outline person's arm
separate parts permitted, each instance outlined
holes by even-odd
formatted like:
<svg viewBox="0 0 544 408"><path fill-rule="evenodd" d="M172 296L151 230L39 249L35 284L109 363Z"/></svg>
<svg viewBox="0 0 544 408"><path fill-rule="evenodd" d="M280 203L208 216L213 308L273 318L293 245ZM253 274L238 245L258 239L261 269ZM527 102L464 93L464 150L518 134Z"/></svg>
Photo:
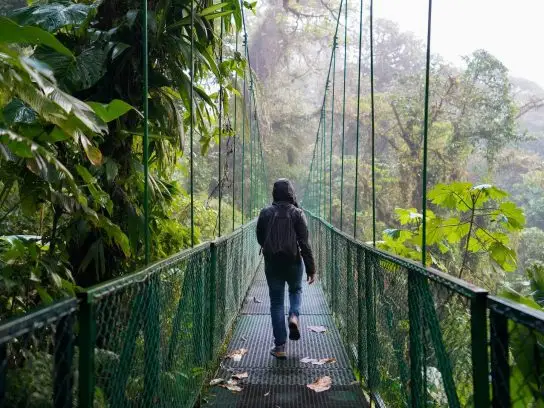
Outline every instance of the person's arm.
<svg viewBox="0 0 544 408"><path fill-rule="evenodd" d="M309 241L309 236L306 218L302 210L297 211L298 215L295 222L295 229L297 237L297 241L299 246L306 270L306 272L309 277L313 277L316 273L315 268L315 264L313 255L311 247Z"/></svg>
<svg viewBox="0 0 544 408"><path fill-rule="evenodd" d="M260 246L263 247L266 238L267 224L268 218L266 212L266 208L262 209L258 218L256 229L257 240Z"/></svg>

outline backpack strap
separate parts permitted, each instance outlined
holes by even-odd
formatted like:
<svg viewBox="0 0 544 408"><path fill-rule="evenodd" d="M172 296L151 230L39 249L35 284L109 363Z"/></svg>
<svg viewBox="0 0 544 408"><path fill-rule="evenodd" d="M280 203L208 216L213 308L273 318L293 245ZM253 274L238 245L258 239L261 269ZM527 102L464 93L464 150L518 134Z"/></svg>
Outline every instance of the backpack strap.
<svg viewBox="0 0 544 408"><path fill-rule="evenodd" d="M271 221L268 223L267 234L265 239L261 248L261 253L268 240L269 239L272 227L273 226L276 219L277 213L277 209L274 208L274 214Z"/></svg>

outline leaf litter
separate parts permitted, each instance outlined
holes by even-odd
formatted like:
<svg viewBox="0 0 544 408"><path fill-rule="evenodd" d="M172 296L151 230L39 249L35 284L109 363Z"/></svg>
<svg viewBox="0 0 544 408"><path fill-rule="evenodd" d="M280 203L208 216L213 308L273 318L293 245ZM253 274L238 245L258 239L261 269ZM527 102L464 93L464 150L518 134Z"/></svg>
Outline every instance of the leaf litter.
<svg viewBox="0 0 544 408"><path fill-rule="evenodd" d="M236 380L231 380L233 379L229 380L224 384L219 385L219 386L227 389L230 391L236 392L240 392L243 390L238 384Z"/></svg>
<svg viewBox="0 0 544 408"><path fill-rule="evenodd" d="M246 354L247 354L248 350L244 348L242 348L233 351L226 355L228 356L225 357L232 359L232 360L237 362L241 361L242 357Z"/></svg>
<svg viewBox="0 0 544 408"><path fill-rule="evenodd" d="M327 328L324 326L307 326L308 330L317 333L322 333L327 331Z"/></svg>
<svg viewBox="0 0 544 408"><path fill-rule="evenodd" d="M319 378L311 384L307 384L307 387L312 390L316 392L322 392L326 391L330 389L332 384L332 380L329 376L325 376Z"/></svg>
<svg viewBox="0 0 544 408"><path fill-rule="evenodd" d="M333 358L325 358L317 359L306 357L300 360L301 363L310 363L314 365L323 365L329 363L335 363L337 359Z"/></svg>
<svg viewBox="0 0 544 408"><path fill-rule="evenodd" d="M244 372L242 373L233 374L232 377L233 378L239 380L245 379L249 377L248 373L246 372Z"/></svg>

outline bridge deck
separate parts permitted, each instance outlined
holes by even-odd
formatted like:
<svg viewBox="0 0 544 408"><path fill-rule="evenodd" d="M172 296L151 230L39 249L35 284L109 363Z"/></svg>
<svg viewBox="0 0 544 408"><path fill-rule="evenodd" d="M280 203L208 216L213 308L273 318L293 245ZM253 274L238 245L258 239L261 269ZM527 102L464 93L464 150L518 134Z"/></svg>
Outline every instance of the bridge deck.
<svg viewBox="0 0 544 408"><path fill-rule="evenodd" d="M273 345L272 329L269 313L270 304L264 273L261 268L250 288L230 341L227 352L243 348L249 350L238 363L228 358L223 361L215 377L227 380L234 374L248 372L248 378L237 382L243 391L234 392L218 386L212 388L208 397L209 406L225 408L229 407L268 407L272 408L307 407L336 407L340 408L367 407L365 399L360 387L356 382L346 353L326 302L322 287L318 284L310 286L303 284L303 297L300 320L302 338L298 341L288 341L287 347L288 359L283 361L277 360L268 353ZM329 376L332 380L332 386L328 391L317 393L306 386L323 376ZM337 362L320 365L300 362L305 357L316 359L335 358ZM306 327L319 325L328 328L325 333L310 332ZM288 296L286 292L286 312L288 309Z"/></svg>

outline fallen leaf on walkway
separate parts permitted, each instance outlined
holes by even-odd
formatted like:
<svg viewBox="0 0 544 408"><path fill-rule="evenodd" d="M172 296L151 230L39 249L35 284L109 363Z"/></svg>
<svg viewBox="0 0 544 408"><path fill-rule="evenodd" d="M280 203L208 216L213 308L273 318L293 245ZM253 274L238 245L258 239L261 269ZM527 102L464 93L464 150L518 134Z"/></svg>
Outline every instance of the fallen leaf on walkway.
<svg viewBox="0 0 544 408"><path fill-rule="evenodd" d="M230 380L225 384L221 384L220 386L234 392L241 392L243 389L239 386L238 386L236 381Z"/></svg>
<svg viewBox="0 0 544 408"><path fill-rule="evenodd" d="M209 386L213 386L223 383L225 380L222 378L215 378L217 379L212 379L209 384L211 385Z"/></svg>
<svg viewBox="0 0 544 408"><path fill-rule="evenodd" d="M327 390L330 389L332 382L331 378L329 376L325 376L317 379L314 383L308 384L306 386L316 392L322 392Z"/></svg>
<svg viewBox="0 0 544 408"><path fill-rule="evenodd" d="M306 357L300 360L301 363L310 363L314 365L321 365L329 363L333 363L337 361L336 360L335 358L329 358L315 359Z"/></svg>
<svg viewBox="0 0 544 408"><path fill-rule="evenodd" d="M246 372L242 372L244 373L240 373L232 375L232 378L239 380L241 380L249 377L248 373Z"/></svg>
<svg viewBox="0 0 544 408"><path fill-rule="evenodd" d="M328 330L327 329L325 326L307 326L308 330L314 332L318 333L322 333Z"/></svg>
<svg viewBox="0 0 544 408"><path fill-rule="evenodd" d="M270 391L269 391L263 395L266 397L270 395Z"/></svg>
<svg viewBox="0 0 544 408"><path fill-rule="evenodd" d="M226 356L234 361L241 361L242 357L248 352L248 350L244 348L243 348L232 351Z"/></svg>
<svg viewBox="0 0 544 408"><path fill-rule="evenodd" d="M253 299L254 303L261 303L263 302L259 299L255 297Z"/></svg>
<svg viewBox="0 0 544 408"><path fill-rule="evenodd" d="M336 361L336 359L334 358L325 358L313 361L312 360L312 364L317 365L321 365L329 363L335 363Z"/></svg>
<svg viewBox="0 0 544 408"><path fill-rule="evenodd" d="M306 357L300 360L301 363L312 363L318 360L312 358Z"/></svg>
<svg viewBox="0 0 544 408"><path fill-rule="evenodd" d="M241 340L245 342L246 340L247 342L247 338L245 337L241 337Z"/></svg>

